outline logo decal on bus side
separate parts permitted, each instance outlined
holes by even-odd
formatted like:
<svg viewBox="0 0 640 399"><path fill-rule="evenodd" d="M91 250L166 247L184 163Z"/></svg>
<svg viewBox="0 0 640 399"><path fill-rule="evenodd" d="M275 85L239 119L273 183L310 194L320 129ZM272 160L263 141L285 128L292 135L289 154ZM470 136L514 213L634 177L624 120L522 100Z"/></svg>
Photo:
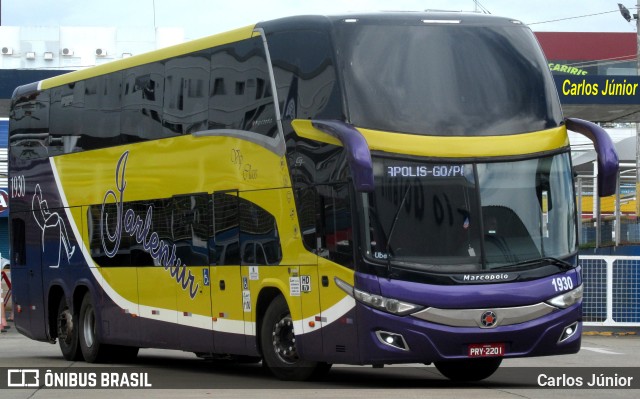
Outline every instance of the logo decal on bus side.
<svg viewBox="0 0 640 399"><path fill-rule="evenodd" d="M45 232L49 229L57 230L59 235L58 250L58 260L56 265L50 265L49 268L59 268L62 256L63 248L69 262L76 250L76 246L71 244L65 222L58 212L51 212L42 192L39 184L36 184L35 191L32 201L32 206L33 216L36 222L42 231L42 240L43 254L45 251Z"/></svg>
<svg viewBox="0 0 640 399"><path fill-rule="evenodd" d="M195 283L195 278L191 271L188 271L180 258L176 256L176 244L170 245L159 238L159 234L154 231L150 232L153 212L153 207L149 206L144 220L131 209L124 210L124 195L126 187L125 177L127 160L130 152L126 151L121 156L117 164L115 174L115 184L117 192L109 189L104 196L101 214L101 234L103 250L108 257L113 258L118 252L123 232L135 238L138 244L142 244L144 251L150 254L152 258L160 263L171 275L183 290L188 290L191 299L195 298L199 288L199 284ZM115 201L117 210L115 232L108 231L108 225L109 214L104 210L109 198Z"/></svg>

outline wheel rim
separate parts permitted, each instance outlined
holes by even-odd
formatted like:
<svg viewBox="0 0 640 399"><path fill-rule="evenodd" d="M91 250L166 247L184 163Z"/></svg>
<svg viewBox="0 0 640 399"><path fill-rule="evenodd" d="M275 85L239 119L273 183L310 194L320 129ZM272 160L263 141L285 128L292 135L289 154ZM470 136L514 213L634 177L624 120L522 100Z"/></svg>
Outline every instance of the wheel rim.
<svg viewBox="0 0 640 399"><path fill-rule="evenodd" d="M68 344L71 342L73 335L73 320L72 315L69 309L65 308L60 314L58 320L58 338Z"/></svg>
<svg viewBox="0 0 640 399"><path fill-rule="evenodd" d="M272 337L273 347L274 351L281 361L291 364L296 363L299 359L295 344L295 335L292 320L290 315L285 315L273 326Z"/></svg>
<svg viewBox="0 0 640 399"><path fill-rule="evenodd" d="M89 348L93 346L94 340L94 334L95 318L94 313L92 307L88 307L85 312L83 319L83 334L86 346Z"/></svg>

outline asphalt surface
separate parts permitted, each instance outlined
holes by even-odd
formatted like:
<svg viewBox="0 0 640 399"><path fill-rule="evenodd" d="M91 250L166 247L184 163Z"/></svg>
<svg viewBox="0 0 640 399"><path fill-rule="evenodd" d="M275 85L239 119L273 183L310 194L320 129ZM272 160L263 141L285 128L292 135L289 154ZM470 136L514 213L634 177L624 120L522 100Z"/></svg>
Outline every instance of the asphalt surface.
<svg viewBox="0 0 640 399"><path fill-rule="evenodd" d="M135 361L127 364L104 364L98 365L64 360L57 345L33 341L17 333L14 327L0 335L0 398L129 398L187 398L196 397L219 398L367 398L427 398L542 398L637 398L640 394L640 336L634 334L622 335L583 335L582 351L575 355L505 360L498 372L486 380L475 383L454 383L442 377L435 367L416 364L386 367L378 369L370 367L334 366L329 374L319 381L301 382L286 382L277 380L258 364L242 364L226 361L206 361L186 352L151 349L142 349ZM34 384L25 388L10 388L21 383ZM83 386L73 390L56 386ZM33 379L37 370L38 376L37 384ZM130 389L113 389L114 385ZM589 386L595 378L595 386Z"/></svg>

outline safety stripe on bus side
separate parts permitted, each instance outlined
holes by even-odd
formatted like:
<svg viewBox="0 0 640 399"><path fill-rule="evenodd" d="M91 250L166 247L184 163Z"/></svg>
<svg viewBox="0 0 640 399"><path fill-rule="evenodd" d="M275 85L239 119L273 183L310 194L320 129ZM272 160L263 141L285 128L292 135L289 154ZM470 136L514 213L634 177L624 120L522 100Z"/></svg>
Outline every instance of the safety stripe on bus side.
<svg viewBox="0 0 640 399"><path fill-rule="evenodd" d="M344 295L346 296L334 305L326 310L322 311L322 316L323 322L320 323L321 327L327 326L343 317L348 312L355 307L355 300L352 296ZM320 315L314 315L304 319L293 322L296 333L301 332L309 332L307 326L309 322L313 322L317 323L316 317Z"/></svg>

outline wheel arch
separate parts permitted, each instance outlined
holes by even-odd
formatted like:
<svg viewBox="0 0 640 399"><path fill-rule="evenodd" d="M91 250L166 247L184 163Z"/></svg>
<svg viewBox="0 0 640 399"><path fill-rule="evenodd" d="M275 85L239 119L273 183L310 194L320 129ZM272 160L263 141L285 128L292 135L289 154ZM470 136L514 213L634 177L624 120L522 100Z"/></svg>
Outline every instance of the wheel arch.
<svg viewBox="0 0 640 399"><path fill-rule="evenodd" d="M262 356L262 351L260 339L260 333L264 316L269 306L274 299L280 295L286 298L280 289L275 287L264 287L260 292L257 299L256 304L256 343L258 351Z"/></svg>
<svg viewBox="0 0 640 399"><path fill-rule="evenodd" d="M50 287L48 292L47 301L47 334L52 341L58 337L57 325L58 311L58 307L62 298L65 297L65 293L64 289L61 285L55 284Z"/></svg>

